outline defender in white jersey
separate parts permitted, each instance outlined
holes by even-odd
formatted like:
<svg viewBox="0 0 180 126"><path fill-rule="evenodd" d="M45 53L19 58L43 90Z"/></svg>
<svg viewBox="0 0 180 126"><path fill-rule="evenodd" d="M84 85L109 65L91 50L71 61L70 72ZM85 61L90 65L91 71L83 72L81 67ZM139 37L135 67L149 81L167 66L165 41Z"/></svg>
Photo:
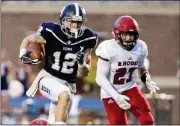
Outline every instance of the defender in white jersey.
<svg viewBox="0 0 180 126"><path fill-rule="evenodd" d="M148 54L147 46L145 42L139 39L139 28L136 20L129 16L120 16L116 21L114 25L114 29L113 34L116 39L107 40L103 42L98 46L96 50L96 54L99 58L98 59L96 79L97 84L101 87L101 98L105 107L107 113L108 119L110 124L127 124L126 110L128 110L135 115L139 123L143 125L154 124L154 119L151 113L150 107L148 102L141 92L132 78L133 71L138 68L141 75L141 79L152 93L154 93L159 89L156 85L156 83L152 81L150 76L144 65L144 61Z"/></svg>

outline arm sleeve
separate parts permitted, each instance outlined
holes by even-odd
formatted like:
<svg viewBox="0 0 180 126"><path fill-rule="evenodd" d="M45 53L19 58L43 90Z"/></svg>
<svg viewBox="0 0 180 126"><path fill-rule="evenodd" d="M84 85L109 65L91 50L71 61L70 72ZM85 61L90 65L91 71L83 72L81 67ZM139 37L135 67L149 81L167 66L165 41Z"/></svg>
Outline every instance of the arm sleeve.
<svg viewBox="0 0 180 126"><path fill-rule="evenodd" d="M141 52L141 56L139 60L139 65L138 66L139 68L146 67L145 65L145 61L148 55L148 52L147 45L144 45L144 47Z"/></svg>
<svg viewBox="0 0 180 126"><path fill-rule="evenodd" d="M110 67L110 63L107 61L105 61L99 58L98 61L97 66L96 79L96 83L107 92L114 98L116 98L119 94L112 84L111 84L107 78L107 76L109 72Z"/></svg>
<svg viewBox="0 0 180 126"><path fill-rule="evenodd" d="M107 52L108 52L108 48L106 48L106 46L104 42L101 42L98 46L95 51L96 56L97 56L102 59L108 61L110 60L110 57Z"/></svg>
<svg viewBox="0 0 180 126"><path fill-rule="evenodd" d="M145 67L145 60L147 56L142 56L139 61L139 65L137 66L140 68Z"/></svg>

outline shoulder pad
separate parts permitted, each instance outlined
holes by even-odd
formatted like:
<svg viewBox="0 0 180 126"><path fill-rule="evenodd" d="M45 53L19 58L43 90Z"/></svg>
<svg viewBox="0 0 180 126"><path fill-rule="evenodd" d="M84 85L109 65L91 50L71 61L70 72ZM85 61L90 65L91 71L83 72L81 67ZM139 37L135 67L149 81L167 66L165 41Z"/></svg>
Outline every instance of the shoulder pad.
<svg viewBox="0 0 180 126"><path fill-rule="evenodd" d="M84 34L82 38L86 40L87 42L88 40L87 45L88 43L88 48L95 48L97 44L97 36L95 32L91 29L90 28L86 28L84 32Z"/></svg>
<svg viewBox="0 0 180 126"><path fill-rule="evenodd" d="M95 52L97 56L101 57L102 58L110 60L112 56L114 56L116 54L113 50L113 45L110 43L113 41L109 40L108 40L101 42L98 46Z"/></svg>
<svg viewBox="0 0 180 126"><path fill-rule="evenodd" d="M143 55L147 56L148 54L148 50L147 46L145 42L141 40L137 40L138 42L138 46L140 46L141 50L141 55Z"/></svg>
<svg viewBox="0 0 180 126"><path fill-rule="evenodd" d="M38 28L37 32L41 34L42 32L46 32L47 30L48 29L53 30L55 25L57 25L55 23L51 21L47 21L47 22L42 23Z"/></svg>
<svg viewBox="0 0 180 126"><path fill-rule="evenodd" d="M86 34L90 37L96 36L97 38L97 35L92 29L88 28L86 28L84 32L86 33L84 34Z"/></svg>

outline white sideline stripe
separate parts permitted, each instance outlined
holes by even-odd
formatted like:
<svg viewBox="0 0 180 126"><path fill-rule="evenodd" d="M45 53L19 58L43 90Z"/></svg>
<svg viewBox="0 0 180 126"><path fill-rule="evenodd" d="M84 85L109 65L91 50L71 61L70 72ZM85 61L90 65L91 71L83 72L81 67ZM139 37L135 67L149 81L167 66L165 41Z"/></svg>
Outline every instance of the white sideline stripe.
<svg viewBox="0 0 180 126"><path fill-rule="evenodd" d="M88 40L95 39L97 38L95 37L91 37L84 39L75 43L70 44L72 45L75 45Z"/></svg>
<svg viewBox="0 0 180 126"><path fill-rule="evenodd" d="M58 37L56 35L53 31L47 28L46 29L46 30L52 33L54 37L60 41L62 43L66 45L68 44L64 42Z"/></svg>
<svg viewBox="0 0 180 126"><path fill-rule="evenodd" d="M74 3L76 11L76 16L79 16L79 7L77 3Z"/></svg>

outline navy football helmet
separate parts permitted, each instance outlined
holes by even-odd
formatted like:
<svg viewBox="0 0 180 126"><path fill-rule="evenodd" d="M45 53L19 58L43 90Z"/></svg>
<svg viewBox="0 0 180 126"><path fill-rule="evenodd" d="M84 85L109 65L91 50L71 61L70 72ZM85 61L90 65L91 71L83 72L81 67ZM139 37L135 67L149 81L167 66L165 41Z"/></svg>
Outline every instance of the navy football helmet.
<svg viewBox="0 0 180 126"><path fill-rule="evenodd" d="M86 21L87 21L86 17L86 13L84 8L82 8L79 4L75 3L72 3L65 5L60 14L59 21L60 19L60 24L61 28L65 35L66 34L68 37L73 38L77 38L83 35L85 27ZM70 28L67 23L68 22L74 23L73 22L77 23L77 28Z"/></svg>

